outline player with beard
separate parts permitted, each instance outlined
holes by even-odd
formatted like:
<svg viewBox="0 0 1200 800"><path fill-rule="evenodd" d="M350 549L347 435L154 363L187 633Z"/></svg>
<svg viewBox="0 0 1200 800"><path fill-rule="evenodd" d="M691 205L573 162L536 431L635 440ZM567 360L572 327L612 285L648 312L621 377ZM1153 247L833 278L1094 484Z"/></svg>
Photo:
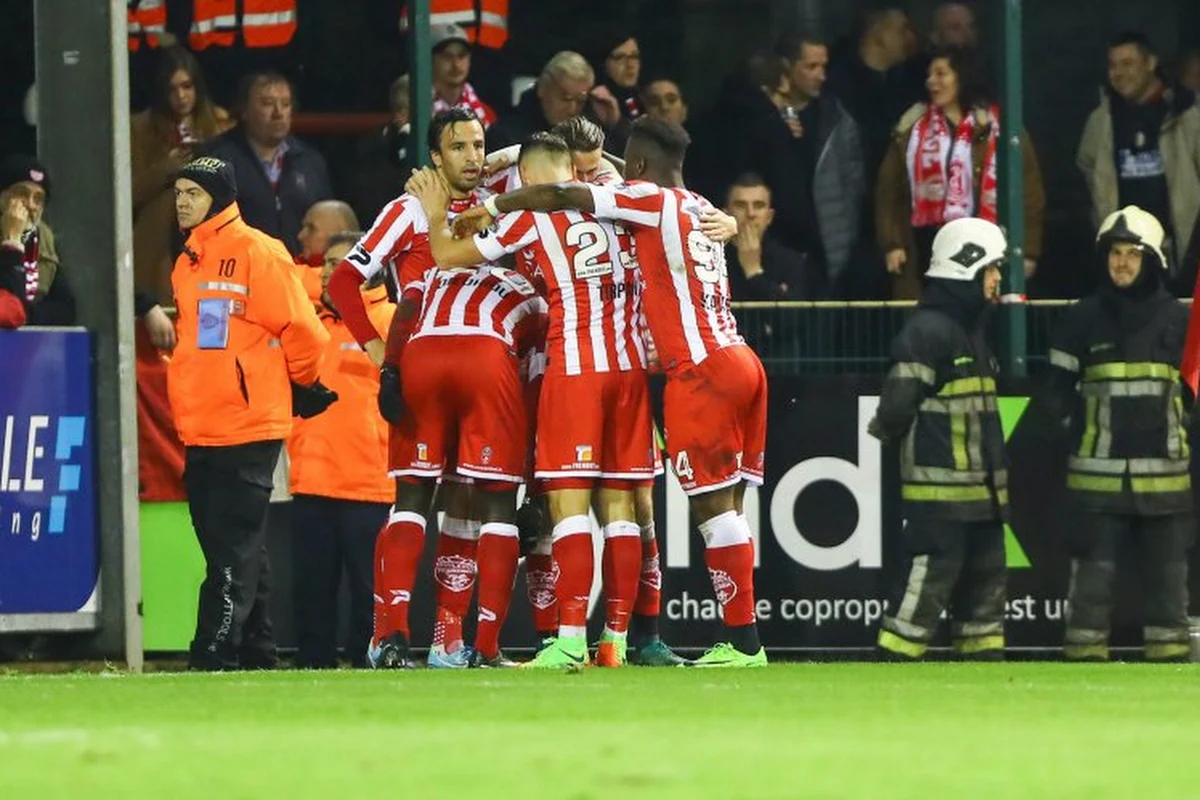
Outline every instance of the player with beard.
<svg viewBox="0 0 1200 800"><path fill-rule="evenodd" d="M399 359L401 345L410 333L420 310L413 300L401 298L386 344L371 326L361 299L360 285L382 269L391 269L398 291L420 284L427 269L433 264L428 245L428 221L417 199L406 194L389 203L329 281L328 293L351 332L381 370L380 411L391 425L389 474L396 479L396 502L378 539L376 551L375 629L371 647L373 664L386 667L412 667L408 652L410 632L408 613L417 567L424 544L424 521L433 510L424 490L402 479L397 426L403 418L400 390ZM439 493L445 513L438 541L435 565L437 616L429 666L466 667L469 654L462 644L462 619L468 609L476 578L476 551L481 526L472 509L468 483L456 481L451 470ZM467 108L455 108L435 115L430 124L428 141L435 166L451 188L450 217L482 200L478 187L484 155L484 128Z"/></svg>

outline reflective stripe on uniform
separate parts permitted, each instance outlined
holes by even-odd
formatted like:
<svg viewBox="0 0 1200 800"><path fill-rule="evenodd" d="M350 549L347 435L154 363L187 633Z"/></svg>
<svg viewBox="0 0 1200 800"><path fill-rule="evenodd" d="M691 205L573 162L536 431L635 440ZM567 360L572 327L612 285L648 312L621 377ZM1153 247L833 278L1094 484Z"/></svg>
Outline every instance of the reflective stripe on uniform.
<svg viewBox="0 0 1200 800"><path fill-rule="evenodd" d="M896 616L901 621L913 627L911 621L916 613L928 571L928 555L916 555L913 559L904 595ZM918 628L919 634L912 638L925 638L925 631Z"/></svg>
<svg viewBox="0 0 1200 800"><path fill-rule="evenodd" d="M1133 475L1175 475L1188 472L1189 464L1187 459L1165 458L1104 459L1078 456L1071 456L1068 460L1068 470L1107 475L1123 475L1127 472Z"/></svg>
<svg viewBox="0 0 1200 800"><path fill-rule="evenodd" d="M1175 382L1180 378L1179 370L1167 364L1151 362L1108 362L1087 367L1084 371L1082 380L1086 381L1113 380L1157 379Z"/></svg>
<svg viewBox="0 0 1200 800"><path fill-rule="evenodd" d="M977 414L967 416L968 426L966 442L968 450L968 466L976 468L985 466L982 450L983 433L982 429L981 416Z"/></svg>
<svg viewBox="0 0 1200 800"><path fill-rule="evenodd" d="M968 377L950 381L943 385L937 395L947 397L971 394L994 393L996 389L994 377Z"/></svg>
<svg viewBox="0 0 1200 800"><path fill-rule="evenodd" d="M1089 645L1100 644L1105 645L1109 637L1109 632L1104 630L1077 628L1068 627L1066 631L1065 640L1068 644L1077 645Z"/></svg>
<svg viewBox="0 0 1200 800"><path fill-rule="evenodd" d="M1056 349L1050 349L1048 353L1049 361L1051 365L1077 374L1080 370L1080 363L1078 358L1066 352Z"/></svg>
<svg viewBox="0 0 1200 800"><path fill-rule="evenodd" d="M201 291L221 291L234 293L248 296L248 285L225 282L213 281L215 282L203 282L199 284L197 288Z"/></svg>
<svg viewBox="0 0 1200 800"><path fill-rule="evenodd" d="M968 417L964 414L958 413L952 415L950 421L950 431L951 445L955 470L966 470L970 468L966 448L966 421Z"/></svg>
<svg viewBox="0 0 1200 800"><path fill-rule="evenodd" d="M994 398L989 395L974 395L965 397L944 398L936 396L924 399L920 407L920 411L946 414L994 412L996 408Z"/></svg>
<svg viewBox="0 0 1200 800"><path fill-rule="evenodd" d="M1143 632L1145 642L1170 643L1185 643L1189 642L1190 631L1186 628L1172 628L1157 626L1145 626Z"/></svg>
<svg viewBox="0 0 1200 800"><path fill-rule="evenodd" d="M1091 660L1103 660L1107 661L1109 657L1109 651L1106 644L1092 644L1088 645L1074 644L1066 644L1063 648L1064 655L1067 659L1080 660L1086 659Z"/></svg>
<svg viewBox="0 0 1200 800"><path fill-rule="evenodd" d="M894 365L889 373L888 378L907 379L917 379L931 386L936 384L936 374L934 369L924 364L916 362L899 362Z"/></svg>
<svg viewBox="0 0 1200 800"><path fill-rule="evenodd" d="M1094 456L1101 458L1107 458L1111 456L1112 433L1112 406L1110 398L1101 398L1098 403L1096 427L1097 433L1095 451Z"/></svg>
<svg viewBox="0 0 1200 800"><path fill-rule="evenodd" d="M1106 493L1119 493L1123 490L1123 477L1105 477L1075 473L1069 473L1067 477L1067 488L1073 490Z"/></svg>
<svg viewBox="0 0 1200 800"><path fill-rule="evenodd" d="M953 639L952 646L956 653L967 655L1005 649L1005 639L1003 635L989 635Z"/></svg>
<svg viewBox="0 0 1200 800"><path fill-rule="evenodd" d="M1003 622L999 621L993 621L991 622L971 622L957 623L952 626L953 636L957 638L968 638L979 637L1003 634Z"/></svg>
<svg viewBox="0 0 1200 800"><path fill-rule="evenodd" d="M1093 397L1086 397L1085 402L1084 416L1085 428L1082 436L1078 456L1090 456L1094 454L1095 439L1097 434L1096 421L1097 399Z"/></svg>
<svg viewBox="0 0 1200 800"><path fill-rule="evenodd" d="M1086 397L1092 396L1129 397L1162 396L1169 393L1174 385L1163 381L1145 379L1126 381L1101 381L1085 382L1080 384L1080 393Z"/></svg>
<svg viewBox="0 0 1200 800"><path fill-rule="evenodd" d="M1144 646L1144 654L1147 660L1156 660L1179 659L1190 656L1190 644L1166 643L1146 643Z"/></svg>
<svg viewBox="0 0 1200 800"><path fill-rule="evenodd" d="M906 472L906 476L914 483L945 484L983 484L986 480L989 473L985 470L956 470L950 468L915 466ZM1007 486L1007 471L1002 469L991 472L996 486Z"/></svg>
<svg viewBox="0 0 1200 800"><path fill-rule="evenodd" d="M1189 474L1184 475L1149 477L1131 477L1131 489L1136 494L1173 493L1189 491L1191 486Z"/></svg>
<svg viewBox="0 0 1200 800"><path fill-rule="evenodd" d="M877 645L882 649L912 658L920 658L925 652L927 648L925 644L910 642L887 630L881 629L878 636Z"/></svg>
<svg viewBox="0 0 1200 800"><path fill-rule="evenodd" d="M991 490L986 486L944 486L905 484L902 488L902 499L917 502L980 502L990 500L992 495ZM999 487L996 492L997 500L1000 504L1007 504L1008 500L1007 490Z"/></svg>

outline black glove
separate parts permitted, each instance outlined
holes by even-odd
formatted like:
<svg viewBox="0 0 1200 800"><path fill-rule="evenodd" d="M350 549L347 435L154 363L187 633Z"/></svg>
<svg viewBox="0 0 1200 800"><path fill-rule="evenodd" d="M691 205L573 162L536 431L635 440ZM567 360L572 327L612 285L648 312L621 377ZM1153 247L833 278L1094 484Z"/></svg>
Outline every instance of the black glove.
<svg viewBox="0 0 1200 800"><path fill-rule="evenodd" d="M399 425L403 414L403 403L399 372L395 364L385 362L380 371L380 386L378 396L378 405L381 416L392 425Z"/></svg>
<svg viewBox="0 0 1200 800"><path fill-rule="evenodd" d="M544 506L541 497L528 496L522 506L517 510L514 521L518 531L520 553L522 557L527 556L533 551L545 527L546 517Z"/></svg>
<svg viewBox="0 0 1200 800"><path fill-rule="evenodd" d="M306 419L314 417L322 413L331 405L338 400L338 394L326 387L319 380L309 387L301 386L295 382L291 383L293 415Z"/></svg>

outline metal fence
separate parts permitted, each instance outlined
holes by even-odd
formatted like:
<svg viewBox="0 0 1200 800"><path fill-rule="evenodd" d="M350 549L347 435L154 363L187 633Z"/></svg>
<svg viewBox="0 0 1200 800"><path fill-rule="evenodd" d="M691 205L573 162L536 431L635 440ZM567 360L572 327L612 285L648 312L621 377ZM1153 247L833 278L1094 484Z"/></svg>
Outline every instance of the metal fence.
<svg viewBox="0 0 1200 800"><path fill-rule="evenodd" d="M769 375L879 373L887 369L891 343L915 307L915 302L743 302L732 304L742 333L758 353ZM1043 367L1054 327L1073 301L1030 301L1023 306L1026 331L1026 361L1032 373ZM993 317L990 330L992 344L1002 363L1009 363L1011 355L1003 351L1005 329L1019 317L1014 306L1001 306Z"/></svg>

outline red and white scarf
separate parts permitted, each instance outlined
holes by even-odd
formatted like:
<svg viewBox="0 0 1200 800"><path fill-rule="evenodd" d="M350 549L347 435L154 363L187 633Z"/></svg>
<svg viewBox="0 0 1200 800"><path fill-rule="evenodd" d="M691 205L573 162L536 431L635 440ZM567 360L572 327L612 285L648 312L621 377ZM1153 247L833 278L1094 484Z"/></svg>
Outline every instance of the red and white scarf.
<svg viewBox="0 0 1200 800"><path fill-rule="evenodd" d="M470 109L477 117L485 129L489 127L496 121L497 117L494 111L480 99L470 83L466 82L463 86L462 92L459 102L452 106L435 93L433 108L434 114L449 110L453 107L465 107Z"/></svg>
<svg viewBox="0 0 1200 800"><path fill-rule="evenodd" d="M998 220L997 207L996 150L999 133L999 109L995 106L966 113L952 136L947 119L941 110L931 105L911 131L907 151L912 201L912 227L941 226L947 222L964 217L975 216L994 222ZM972 157L972 141L979 130L987 126L987 145L982 171L982 182L976 203Z"/></svg>
<svg viewBox="0 0 1200 800"><path fill-rule="evenodd" d="M40 242L38 230L34 226L24 237L25 250L23 260L23 265L25 276L25 288L26 300L31 303L35 301L39 286L39 274Z"/></svg>

